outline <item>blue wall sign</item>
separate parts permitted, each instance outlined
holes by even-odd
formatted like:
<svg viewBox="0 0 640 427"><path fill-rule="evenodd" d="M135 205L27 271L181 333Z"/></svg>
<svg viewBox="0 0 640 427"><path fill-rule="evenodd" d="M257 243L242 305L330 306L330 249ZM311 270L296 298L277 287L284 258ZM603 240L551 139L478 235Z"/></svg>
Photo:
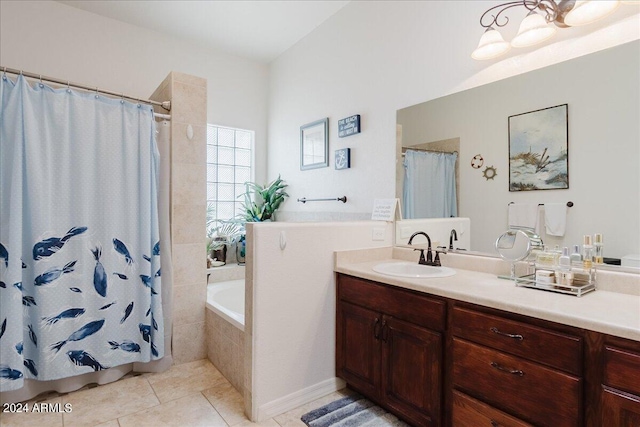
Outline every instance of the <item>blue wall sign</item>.
<svg viewBox="0 0 640 427"><path fill-rule="evenodd" d="M352 135L357 134L361 132L360 119L360 115L355 115L342 119L338 121L338 136L342 138L342 137L346 137Z"/></svg>

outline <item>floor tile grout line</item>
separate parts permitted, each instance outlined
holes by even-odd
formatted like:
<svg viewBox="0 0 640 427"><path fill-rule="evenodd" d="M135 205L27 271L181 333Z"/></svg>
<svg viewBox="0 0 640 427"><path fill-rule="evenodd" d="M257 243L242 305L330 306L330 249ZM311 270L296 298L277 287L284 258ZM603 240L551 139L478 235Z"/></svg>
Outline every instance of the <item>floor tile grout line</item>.
<svg viewBox="0 0 640 427"><path fill-rule="evenodd" d="M213 409L218 415L220 417L227 427L230 427L230 425L222 415L209 400L210 399L207 399L202 390L200 393L205 400Z"/></svg>

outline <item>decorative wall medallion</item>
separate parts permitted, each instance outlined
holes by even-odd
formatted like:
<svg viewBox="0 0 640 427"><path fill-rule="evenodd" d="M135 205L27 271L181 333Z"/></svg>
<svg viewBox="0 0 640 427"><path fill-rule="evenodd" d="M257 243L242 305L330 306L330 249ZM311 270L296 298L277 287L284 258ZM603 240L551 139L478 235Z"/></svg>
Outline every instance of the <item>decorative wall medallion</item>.
<svg viewBox="0 0 640 427"><path fill-rule="evenodd" d="M484 160L481 154L478 154L474 156L471 161L471 165L474 169L478 169L482 167L484 163Z"/></svg>
<svg viewBox="0 0 640 427"><path fill-rule="evenodd" d="M497 174L496 169L495 167L491 166L487 166L483 172L483 176L484 176L486 180L493 180Z"/></svg>

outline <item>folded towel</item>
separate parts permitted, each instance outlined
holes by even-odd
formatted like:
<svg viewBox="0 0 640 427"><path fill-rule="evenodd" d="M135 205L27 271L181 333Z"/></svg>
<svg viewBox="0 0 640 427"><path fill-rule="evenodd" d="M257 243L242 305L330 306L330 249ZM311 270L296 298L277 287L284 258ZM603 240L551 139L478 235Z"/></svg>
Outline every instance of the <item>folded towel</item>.
<svg viewBox="0 0 640 427"><path fill-rule="evenodd" d="M508 205L508 227L526 227L534 229L538 234L538 205L536 204L512 203Z"/></svg>
<svg viewBox="0 0 640 427"><path fill-rule="evenodd" d="M547 203L545 206L545 226L547 235L556 236L564 236L566 227L567 207L566 203Z"/></svg>

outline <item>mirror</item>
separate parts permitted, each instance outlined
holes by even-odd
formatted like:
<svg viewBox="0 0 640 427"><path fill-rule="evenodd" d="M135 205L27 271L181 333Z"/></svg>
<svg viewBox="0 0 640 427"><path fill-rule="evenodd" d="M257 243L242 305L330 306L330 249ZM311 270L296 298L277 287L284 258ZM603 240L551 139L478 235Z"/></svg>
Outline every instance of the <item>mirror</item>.
<svg viewBox="0 0 640 427"><path fill-rule="evenodd" d="M459 140L460 167L458 216L471 218L471 250L496 254L494 243L507 227L508 203L574 203L567 211L564 236L552 236L545 231L544 207L540 207L538 233L546 245L564 247L582 243L583 235L604 234L604 256L615 258L640 253L640 127L637 122L640 114L640 40L622 45L402 109L397 111L398 141L397 154L404 148L436 141ZM569 188L538 191L509 191L509 146L508 117L562 104L568 104ZM396 179L403 179L402 159L398 157ZM402 198L402 181L396 183L397 197ZM478 167L477 154L483 158L482 165ZM484 175L489 168L490 178Z"/></svg>
<svg viewBox="0 0 640 427"><path fill-rule="evenodd" d="M537 252L543 249L542 240L537 236L533 230L525 228L513 228L502 234L495 242L495 247L500 256L504 259L511 262L511 273L508 278L512 280L516 278L515 270L516 262L525 260Z"/></svg>
<svg viewBox="0 0 640 427"><path fill-rule="evenodd" d="M300 131L300 146L301 158L300 169L305 170L326 167L329 165L328 156L328 118L326 118L301 126Z"/></svg>

